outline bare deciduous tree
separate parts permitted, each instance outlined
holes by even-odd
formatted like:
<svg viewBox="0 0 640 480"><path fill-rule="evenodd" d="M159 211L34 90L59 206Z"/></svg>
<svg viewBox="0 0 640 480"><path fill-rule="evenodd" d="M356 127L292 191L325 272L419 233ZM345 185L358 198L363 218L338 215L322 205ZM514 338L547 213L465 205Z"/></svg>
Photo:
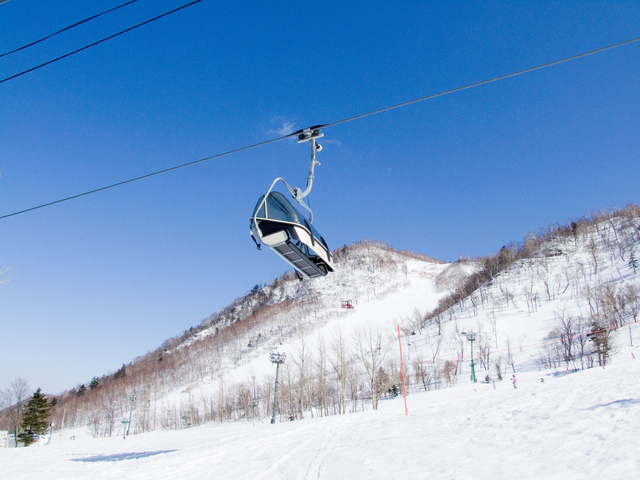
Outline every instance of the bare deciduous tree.
<svg viewBox="0 0 640 480"><path fill-rule="evenodd" d="M413 371L414 375L417 383L421 383L425 391L428 391L430 387L429 385L434 376L434 370L431 366L427 364L423 357L419 357L412 363Z"/></svg>
<svg viewBox="0 0 640 480"><path fill-rule="evenodd" d="M311 355L307 341L302 330L300 330L300 336L293 348L291 359L295 376L297 379L297 413L301 419L304 418L304 412L306 405L306 399L308 391L309 370L311 365Z"/></svg>
<svg viewBox="0 0 640 480"><path fill-rule="evenodd" d="M454 384L456 380L457 370L457 363L450 360L447 360L444 364L442 368L442 373L447 382L448 386Z"/></svg>
<svg viewBox="0 0 640 480"><path fill-rule="evenodd" d="M18 435L20 427L22 423L23 405L25 401L29 396L29 381L20 377L16 377L9 383L9 387L5 388L0 394L0 407L6 408L6 414L9 430L12 431L16 439ZM17 440L16 445L17 448Z"/></svg>
<svg viewBox="0 0 640 480"><path fill-rule="evenodd" d="M602 366L606 365L612 353L613 347L613 340L612 338L613 330L609 328L602 328L595 320L592 325L591 332L588 336L594 347L594 351L597 355L598 359L598 365Z"/></svg>
<svg viewBox="0 0 640 480"><path fill-rule="evenodd" d="M331 345L331 353L330 362L337 379L339 394L339 413L343 414L346 413L347 389L347 385L349 373L349 361L347 341L343 329L339 327L335 332Z"/></svg>
<svg viewBox="0 0 640 480"><path fill-rule="evenodd" d="M390 337L377 325L368 324L355 332L354 339L356 354L360 362L370 390L373 409L377 411L378 403L378 398L382 395L376 378L379 370L381 368L390 347Z"/></svg>
<svg viewBox="0 0 640 480"><path fill-rule="evenodd" d="M315 363L317 370L317 399L316 404L320 411L321 416L328 414L327 409L327 379L328 375L327 362L327 349L325 339L322 334L318 334L317 337Z"/></svg>

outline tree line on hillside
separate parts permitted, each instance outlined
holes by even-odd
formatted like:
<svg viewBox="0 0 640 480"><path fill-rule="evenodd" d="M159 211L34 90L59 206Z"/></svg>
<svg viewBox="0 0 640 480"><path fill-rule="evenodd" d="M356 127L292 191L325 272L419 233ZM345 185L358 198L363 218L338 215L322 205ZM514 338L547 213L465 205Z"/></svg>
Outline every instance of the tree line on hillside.
<svg viewBox="0 0 640 480"><path fill-rule="evenodd" d="M473 273L454 282L453 292L441 299L436 309L424 315L416 315L408 324L411 330L441 335L445 325L453 324L455 329L449 351L458 359L452 367L454 373L458 373L463 365L465 336L457 329L457 319L478 317L480 311L489 309L487 332L479 325L476 343L480 368L494 371L494 378L502 376L507 368L515 369L515 359L522 348L522 338L517 348L512 348L514 342L507 337L507 353L492 357L492 348L497 349L496 315L510 308L517 310L525 306L528 314L536 313L545 302L551 302L565 295L580 308L580 313L568 313L565 307L555 313L556 325L548 334L535 359L542 368L557 368L562 364L575 368L586 368L606 364L615 350L612 341L622 326L628 325L629 343L634 344L630 324L637 322L640 300L637 283L615 284L601 275L607 266L623 263L635 274L634 264L635 250L640 242L640 209L632 204L623 209L594 214L577 221L572 221L565 226L553 226L535 235L530 233L521 244L512 244L501 249L498 254L474 260L459 259L460 268L467 264L476 268ZM571 253L580 254L574 264L568 264ZM439 343L435 342L434 355L441 353ZM617 276L621 278L626 275L618 267ZM436 282L448 280L436 278Z"/></svg>
<svg viewBox="0 0 640 480"><path fill-rule="evenodd" d="M481 268L457 284L454 292L440 300L437 308L424 317L423 323L429 322L454 306L460 305L482 286L491 283L497 275L509 268L514 262L526 259L557 256L562 255L562 250L554 246L570 238L577 244L580 237L584 237L591 227L596 228L596 235L604 246L611 246L613 242L609 232L614 232L616 250L623 260L628 252L630 258L634 254L631 250L635 242L640 241L640 233L637 220L640 215L640 208L632 203L623 209L597 212L564 226L552 225L536 234L530 233L522 243L513 242L501 248L497 254L476 259L460 258L458 262L473 262L481 264ZM593 239L588 246L592 256L594 271L598 269L597 245ZM602 227L610 227L610 231ZM541 249L545 246L546 250Z"/></svg>
<svg viewBox="0 0 640 480"><path fill-rule="evenodd" d="M171 369L162 374L155 369L139 370L139 361L137 372L93 389L64 395L52 413L55 421L60 421L61 408L66 408L66 427L87 425L94 436L111 436L119 433L122 414L126 412L129 394L135 394L132 434L161 428L181 428L213 421L229 421L263 419L272 416L274 376L270 375L258 381L231 381L221 372L208 377L201 374L189 385L171 375ZM398 361L387 356L394 340L379 328L363 328L350 337L339 330L329 337L306 338L303 331L299 331L280 374L277 404L277 412L281 420L300 419L306 416L324 416L360 411L370 405L375 409L381 396L397 394L400 382ZM179 402L170 402L165 398L170 386L181 392Z"/></svg>

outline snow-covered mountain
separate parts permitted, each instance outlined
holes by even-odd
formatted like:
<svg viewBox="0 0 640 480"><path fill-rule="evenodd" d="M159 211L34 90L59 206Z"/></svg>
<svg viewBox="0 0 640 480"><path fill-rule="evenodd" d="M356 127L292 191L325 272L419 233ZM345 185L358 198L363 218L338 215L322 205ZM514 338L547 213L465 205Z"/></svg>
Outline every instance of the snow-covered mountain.
<svg viewBox="0 0 640 480"><path fill-rule="evenodd" d="M265 286L259 286L219 313L120 370L95 382L84 394L69 392L60 397L53 416L57 426L45 448L0 449L0 478L85 478L89 476L140 478L394 478L402 476L438 478L636 478L640 471L635 438L640 425L638 338L640 210L632 205L620 211L596 214L566 226L556 226L481 259L462 259L452 265L366 241L336 251L337 273L320 280L300 282L289 273ZM276 425L270 425L275 367L268 359L273 350L288 356L280 371ZM130 425L132 437L121 438L125 425ZM348 299L355 308L341 308Z"/></svg>
<svg viewBox="0 0 640 480"><path fill-rule="evenodd" d="M299 419L376 409L378 401L403 392L402 366L407 392L432 391L471 381L471 347L477 381L499 382L515 374L551 369L576 370L608 363L619 349L633 342L633 330L628 323L637 321L639 306L639 281L631 260L638 257L640 214L634 205L618 211L597 214L565 226L556 226L501 249L496 255L446 264L413 252L398 252L380 243L365 241L335 251L336 272L321 279L301 282L290 272L266 285L256 285L249 293L195 327L126 366L117 379L106 375L82 395L69 391L59 399L54 418L58 425L72 426L89 428L94 436L111 436L121 431L121 417L132 411L131 433L168 428L181 428L213 421L247 421L271 417L275 368L268 355L275 350L288 356L280 372L277 406L278 419ZM404 359L400 363L398 331L401 337ZM349 299L354 308L342 308Z"/></svg>

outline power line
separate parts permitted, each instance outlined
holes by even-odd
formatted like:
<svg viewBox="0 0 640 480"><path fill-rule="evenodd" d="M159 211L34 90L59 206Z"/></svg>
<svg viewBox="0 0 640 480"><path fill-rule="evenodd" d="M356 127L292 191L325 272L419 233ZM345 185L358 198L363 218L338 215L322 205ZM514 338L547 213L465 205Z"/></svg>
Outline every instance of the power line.
<svg viewBox="0 0 640 480"><path fill-rule="evenodd" d="M605 51L639 41L640 37L555 61L471 84L430 95L387 107L311 128L326 128L405 106L482 85L512 77L537 70ZM84 196L147 178L213 159L232 154L282 140L300 133L301 131L266 141L243 147L172 167L123 181L75 195L5 215L0 216L0 220Z"/></svg>
<svg viewBox="0 0 640 480"><path fill-rule="evenodd" d="M80 52L130 31L171 14L193 5L202 1L203 0L194 0L194 1L162 14L109 36L71 52L63 55L11 76L0 80L0 84L18 77L63 59Z"/></svg>
<svg viewBox="0 0 640 480"><path fill-rule="evenodd" d="M0 54L0 58L5 56L22 50L42 42L50 38L63 32L87 22L91 20L121 8L137 1L138 0L130 0L128 2L97 14L75 23L44 37L40 39L23 46L7 52Z"/></svg>
<svg viewBox="0 0 640 480"><path fill-rule="evenodd" d="M625 45L638 41L640 37L598 49L544 64L497 77L441 92L380 109L341 120L325 125L324 127L332 126L348 122L368 116L391 110L438 97L461 91L467 89L490 83L548 67L598 53Z"/></svg>
<svg viewBox="0 0 640 480"><path fill-rule="evenodd" d="M6 218L35 210L60 203L102 191L130 183L147 178L189 166L209 160L251 149L281 140L290 136L290 135L280 137L240 148L218 154L172 167L119 182L92 190L50 202L2 216L0 216L0 220Z"/></svg>

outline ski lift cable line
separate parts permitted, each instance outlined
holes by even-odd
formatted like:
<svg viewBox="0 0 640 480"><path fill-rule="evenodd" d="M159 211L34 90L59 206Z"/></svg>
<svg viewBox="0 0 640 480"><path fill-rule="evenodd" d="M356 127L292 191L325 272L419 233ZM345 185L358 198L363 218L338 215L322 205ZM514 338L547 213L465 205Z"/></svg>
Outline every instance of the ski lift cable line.
<svg viewBox="0 0 640 480"><path fill-rule="evenodd" d="M242 147L189 162L126 180L105 186L57 200L1 216L0 220L35 210L61 203L70 200L78 198L109 189L172 171L224 156L229 155L261 146L281 140L290 136L289 135L280 137L261 142L251 145Z"/></svg>
<svg viewBox="0 0 640 480"><path fill-rule="evenodd" d="M181 10L204 0L195 0L191 2L164 13L140 23L90 44L58 57L23 71L0 80L0 84L16 78L51 64L75 54L97 45L123 34L142 26Z"/></svg>
<svg viewBox="0 0 640 480"><path fill-rule="evenodd" d="M33 46L57 35L73 28L96 18L121 8L139 0L130 0L125 3L107 10L84 19L48 35L44 37L22 46L13 50L0 54L0 58L17 52Z"/></svg>
<svg viewBox="0 0 640 480"><path fill-rule="evenodd" d="M636 38L598 49L533 67L485 80L430 95L411 100L401 103L362 114L351 117L324 125L323 128L331 126L337 125L394 109L446 95L479 86L527 73L537 70L553 66L587 56L626 45L640 40L640 36Z"/></svg>
<svg viewBox="0 0 640 480"><path fill-rule="evenodd" d="M329 123L309 128L311 129L326 128L405 106L486 84L530 72L605 51L639 41L640 37L605 47L526 69L456 88L412 100ZM262 142L228 151L154 172L88 191L22 210L0 216L0 220L88 195L171 171L199 163L279 141L297 135L304 130L299 130L293 133ZM197 0L180 8L186 7L203 0Z"/></svg>

